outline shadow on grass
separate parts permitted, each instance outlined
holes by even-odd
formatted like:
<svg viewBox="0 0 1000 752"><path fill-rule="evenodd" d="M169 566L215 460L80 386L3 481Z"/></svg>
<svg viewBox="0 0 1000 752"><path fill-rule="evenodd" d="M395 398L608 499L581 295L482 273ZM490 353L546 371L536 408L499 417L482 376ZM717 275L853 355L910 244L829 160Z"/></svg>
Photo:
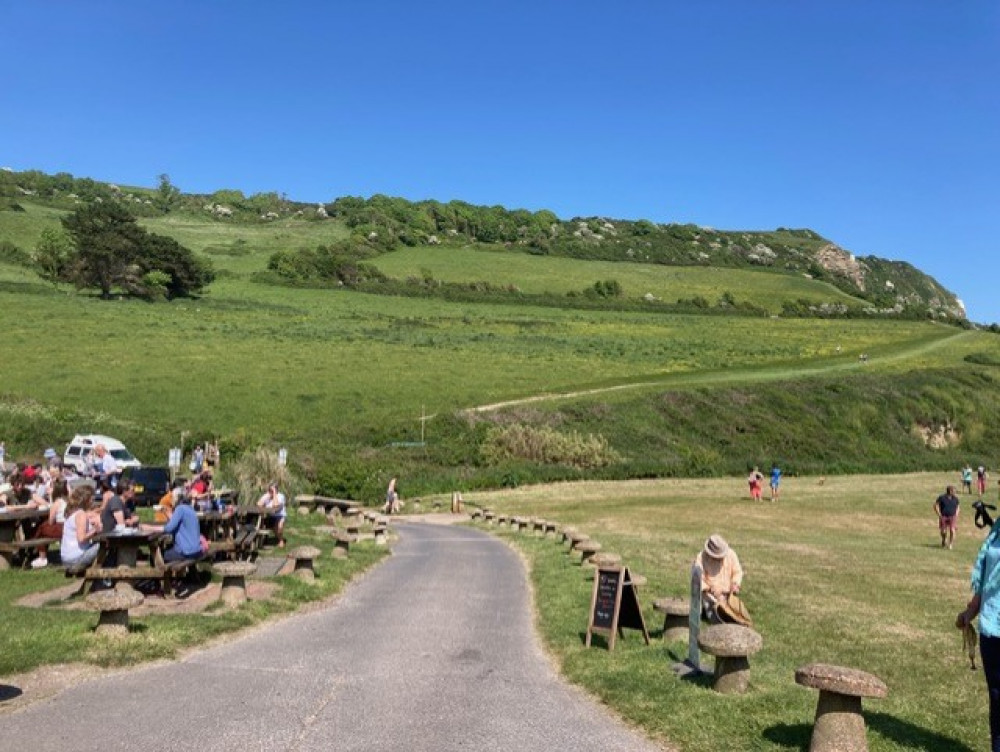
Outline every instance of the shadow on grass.
<svg viewBox="0 0 1000 752"><path fill-rule="evenodd" d="M972 748L963 743L945 735L919 727L909 722L884 713L869 713L864 713L868 729L895 743L908 749L935 752L939 750L949 750L949 752L975 752ZM812 724L778 724L767 729L762 733L765 739L780 746L805 752L809 747L812 731Z"/></svg>
<svg viewBox="0 0 1000 752"><path fill-rule="evenodd" d="M22 695L23 693L21 689L15 686L11 685L0 684L0 703L14 699Z"/></svg>

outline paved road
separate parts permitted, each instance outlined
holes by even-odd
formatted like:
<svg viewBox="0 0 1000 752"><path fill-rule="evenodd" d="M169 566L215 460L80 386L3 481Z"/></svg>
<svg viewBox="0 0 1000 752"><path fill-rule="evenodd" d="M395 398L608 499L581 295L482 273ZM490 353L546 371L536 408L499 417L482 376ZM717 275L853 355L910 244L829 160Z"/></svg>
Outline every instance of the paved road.
<svg viewBox="0 0 1000 752"><path fill-rule="evenodd" d="M476 530L415 524L399 526L400 538L390 559L348 589L334 606L289 619L174 663L88 681L25 710L0 717L0 740L22 739L24 749L82 752L133 749L371 750L442 751L653 750L657 748L609 717L602 709L557 679L539 649L533 633L525 573L517 557L503 544Z"/></svg>

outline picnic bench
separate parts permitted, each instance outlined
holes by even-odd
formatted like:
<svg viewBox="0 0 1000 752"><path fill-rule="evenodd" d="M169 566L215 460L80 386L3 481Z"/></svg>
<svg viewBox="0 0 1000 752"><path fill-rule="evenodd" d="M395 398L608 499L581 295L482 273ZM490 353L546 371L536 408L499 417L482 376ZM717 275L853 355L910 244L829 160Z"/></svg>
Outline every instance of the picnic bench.
<svg viewBox="0 0 1000 752"><path fill-rule="evenodd" d="M0 542L0 569L6 569L16 564L24 567L32 560L31 552L36 550L40 547L45 547L60 543L59 539L53 538L31 538L27 540Z"/></svg>
<svg viewBox="0 0 1000 752"><path fill-rule="evenodd" d="M295 505L300 513L307 512L315 512L325 514L329 514L335 509L343 513L350 509L360 509L361 505L360 502L316 495L301 494L294 498Z"/></svg>
<svg viewBox="0 0 1000 752"><path fill-rule="evenodd" d="M39 546L50 545L59 541L49 538L33 538L32 536L37 527L48 515L47 511L34 508L3 508L0 512L0 570L7 569L13 566L26 564L31 559L31 552Z"/></svg>
<svg viewBox="0 0 1000 752"><path fill-rule="evenodd" d="M67 577L83 578L80 592L84 592L89 584L91 592L95 592L95 583L111 582L115 589L133 589L133 584L142 581L157 581L165 596L170 597L177 593L177 583L184 578L195 565L207 557L201 556L167 562L163 562L162 549L171 538L158 532L135 530L123 532L103 533L95 538L101 545L101 550L93 564L89 566L84 565L68 566L65 571ZM146 544L151 548L149 561L140 562L138 556L139 547ZM108 555L114 550L116 566L105 566Z"/></svg>

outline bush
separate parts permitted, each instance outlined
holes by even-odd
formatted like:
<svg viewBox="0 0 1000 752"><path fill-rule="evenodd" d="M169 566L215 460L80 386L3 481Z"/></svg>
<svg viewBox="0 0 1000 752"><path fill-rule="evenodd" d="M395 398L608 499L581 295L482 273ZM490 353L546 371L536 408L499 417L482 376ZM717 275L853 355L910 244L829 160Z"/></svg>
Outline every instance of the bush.
<svg viewBox="0 0 1000 752"><path fill-rule="evenodd" d="M574 432L564 434L545 426L537 427L519 424L493 428L489 431L481 448L482 457L486 463L495 465L514 460L524 460L543 464L562 465L583 469L602 467L621 461L620 455L612 449L603 436L590 434L584 435Z"/></svg>
<svg viewBox="0 0 1000 752"><path fill-rule="evenodd" d="M305 491L305 483L286 466L279 463L277 452L263 447L259 447L252 451L245 453L227 466L226 471L239 494L242 503L254 503L271 482L276 482L290 504L294 496Z"/></svg>
<svg viewBox="0 0 1000 752"><path fill-rule="evenodd" d="M31 259L30 254L9 240L2 240L0 243L0 262L8 263L26 267L31 266Z"/></svg>

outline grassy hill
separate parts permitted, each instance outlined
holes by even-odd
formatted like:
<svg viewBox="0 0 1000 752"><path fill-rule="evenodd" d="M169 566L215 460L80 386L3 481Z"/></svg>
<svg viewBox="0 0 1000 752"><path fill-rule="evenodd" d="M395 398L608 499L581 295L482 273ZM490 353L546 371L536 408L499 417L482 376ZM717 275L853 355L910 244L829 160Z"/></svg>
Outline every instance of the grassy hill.
<svg viewBox="0 0 1000 752"><path fill-rule="evenodd" d="M858 308L872 301L804 273L749 264L725 268L574 257L496 241L387 244L375 239L365 261L398 281L397 287L288 286L265 273L274 254L355 242L377 231L332 209L324 221L316 208L279 201L275 218L264 220L246 208L232 218L205 209L210 197L185 197L169 212L155 210L156 192L108 188L109 201L132 195L147 230L173 238L214 262L218 278L201 298L152 304L128 298L104 302L92 294L44 283L13 255L0 258L4 376L0 390L0 433L11 455L35 455L81 431L103 431L122 438L147 462L163 462L171 445L217 437L229 459L262 443L288 446L292 461L319 491L376 500L390 474L401 475L405 494L530 483L537 480L743 473L748 464L780 461L792 473L956 467L967 460L989 461L1000 422L996 399L1000 338L928 321L870 316L857 319L774 316L790 302ZM0 211L0 244L27 250L74 205L64 192L50 198L22 194ZM681 315L643 303L646 293L663 301L701 297L718 314L725 295L773 316ZM495 285L519 290L499 302L485 296L454 300L405 290L412 276L414 287ZM614 279L633 306L618 310L582 295L594 282ZM802 231L780 232L803 251L828 242Z"/></svg>
<svg viewBox="0 0 1000 752"><path fill-rule="evenodd" d="M529 255L499 248L422 246L402 249L378 257L374 263L384 274L401 279L409 277L420 278L430 275L433 279L451 283L472 283L483 280L502 286L514 286L525 293L565 295L587 290L600 280L616 280L622 286L625 296L637 298L649 295L668 302L699 297L715 302L728 292L737 302L746 302L773 313L780 313L784 302L790 300L804 300L814 305L837 304L860 307L866 302L841 291L831 284L807 279L799 275L786 275L746 269L729 269L717 267L682 267L651 264L624 264L608 261L583 261L569 258Z"/></svg>

